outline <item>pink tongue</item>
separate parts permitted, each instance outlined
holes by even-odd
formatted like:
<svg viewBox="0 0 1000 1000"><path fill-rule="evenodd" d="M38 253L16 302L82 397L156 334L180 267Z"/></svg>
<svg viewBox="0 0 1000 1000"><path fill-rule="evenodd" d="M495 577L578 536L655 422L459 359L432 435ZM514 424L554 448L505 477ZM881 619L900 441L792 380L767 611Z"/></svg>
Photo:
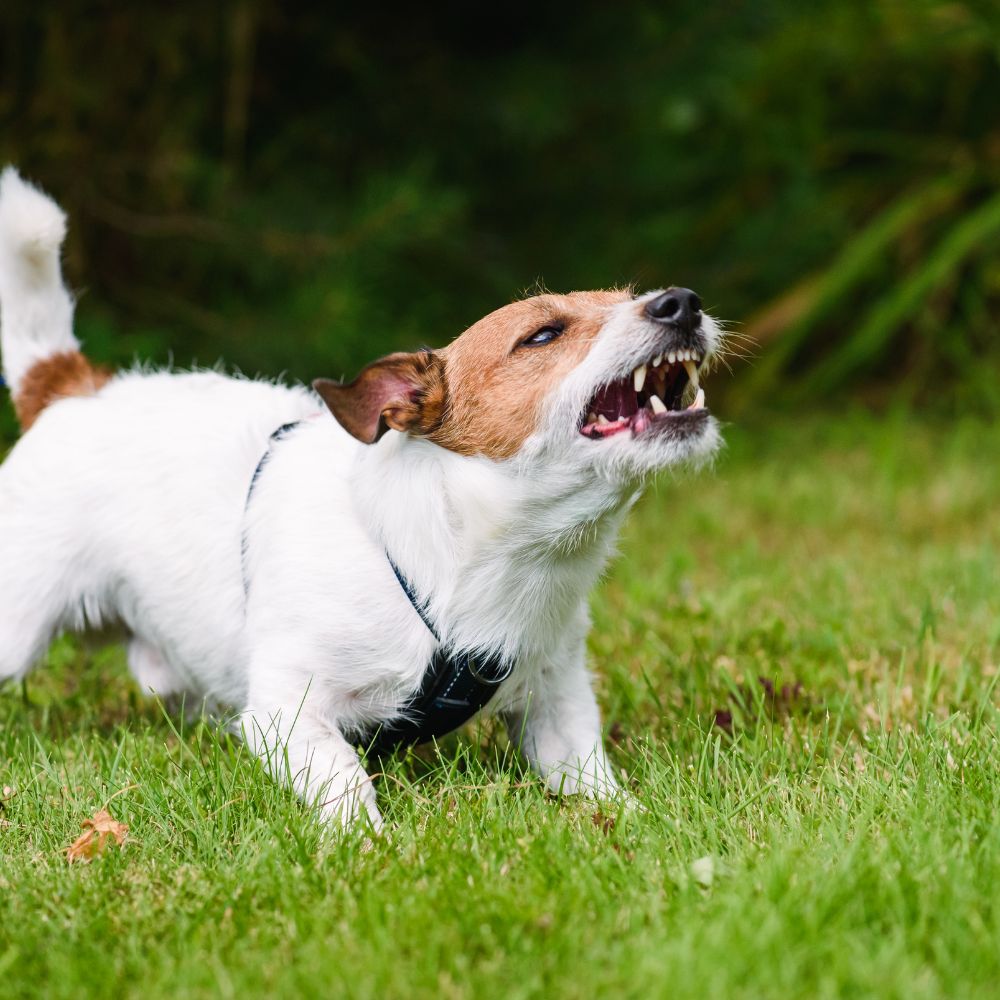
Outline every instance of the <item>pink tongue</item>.
<svg viewBox="0 0 1000 1000"><path fill-rule="evenodd" d="M595 414L604 416L613 422L620 416L630 417L638 411L637 397L630 379L625 379L610 384L602 389L595 398L593 404Z"/></svg>

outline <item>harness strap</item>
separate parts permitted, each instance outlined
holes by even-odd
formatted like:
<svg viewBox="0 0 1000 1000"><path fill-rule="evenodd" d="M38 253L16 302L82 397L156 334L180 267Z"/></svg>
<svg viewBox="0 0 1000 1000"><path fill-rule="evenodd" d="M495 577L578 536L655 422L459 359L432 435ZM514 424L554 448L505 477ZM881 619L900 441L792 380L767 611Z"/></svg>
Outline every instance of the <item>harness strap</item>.
<svg viewBox="0 0 1000 1000"><path fill-rule="evenodd" d="M423 623L439 644L424 674L419 689L407 700L398 717L370 732L359 734L359 742L371 752L382 757L401 747L428 742L441 737L459 728L475 715L492 699L498 688L513 672L514 662L505 659L498 653L484 655L450 652L441 643L441 638L412 586L387 552L386 557L400 586ZM269 438L268 446L253 473L248 489L245 508L248 508L254 490L268 462L273 446L301 422L296 421L281 426ZM249 581L246 576L247 538L245 532L242 541L245 592L249 593Z"/></svg>
<svg viewBox="0 0 1000 1000"><path fill-rule="evenodd" d="M296 420L282 425L269 436L267 447L258 462L251 477L244 505L244 526L241 536L241 568L244 596L249 597L249 581L246 571L246 564L248 552L248 540L245 522L246 515L254 490L271 455L273 445L300 424L302 420Z"/></svg>

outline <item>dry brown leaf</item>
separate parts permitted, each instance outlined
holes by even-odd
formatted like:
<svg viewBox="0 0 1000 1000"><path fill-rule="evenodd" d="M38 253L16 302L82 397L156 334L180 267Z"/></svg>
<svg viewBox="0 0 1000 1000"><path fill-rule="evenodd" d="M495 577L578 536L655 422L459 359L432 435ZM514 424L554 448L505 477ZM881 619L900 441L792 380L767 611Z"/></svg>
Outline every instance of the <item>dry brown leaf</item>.
<svg viewBox="0 0 1000 1000"><path fill-rule="evenodd" d="M83 832L66 851L69 862L79 861L88 862L104 851L112 841L118 848L124 844L128 831L127 825L117 822L106 809L101 809L92 818L82 822Z"/></svg>

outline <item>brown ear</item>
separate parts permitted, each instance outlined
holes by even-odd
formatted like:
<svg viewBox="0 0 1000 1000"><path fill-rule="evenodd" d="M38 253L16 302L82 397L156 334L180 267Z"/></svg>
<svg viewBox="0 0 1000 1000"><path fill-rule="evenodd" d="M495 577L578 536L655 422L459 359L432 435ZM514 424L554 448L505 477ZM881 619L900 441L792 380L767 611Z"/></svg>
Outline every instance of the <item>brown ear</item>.
<svg viewBox="0 0 1000 1000"><path fill-rule="evenodd" d="M364 444L375 443L389 429L424 435L431 433L442 421L446 399L446 390L443 361L430 351L412 354L404 353L392 354L367 366L354 381L347 385L324 379L317 379L312 385L345 430Z"/></svg>

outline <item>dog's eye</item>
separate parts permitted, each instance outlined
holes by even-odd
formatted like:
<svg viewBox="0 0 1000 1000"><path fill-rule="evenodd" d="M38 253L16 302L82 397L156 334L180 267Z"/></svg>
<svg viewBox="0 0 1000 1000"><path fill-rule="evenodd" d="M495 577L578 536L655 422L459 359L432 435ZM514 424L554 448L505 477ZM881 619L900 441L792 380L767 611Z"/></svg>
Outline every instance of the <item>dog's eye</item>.
<svg viewBox="0 0 1000 1000"><path fill-rule="evenodd" d="M541 328L520 342L520 346L541 346L549 343L556 339L564 332L564 328L562 324L550 324Z"/></svg>

